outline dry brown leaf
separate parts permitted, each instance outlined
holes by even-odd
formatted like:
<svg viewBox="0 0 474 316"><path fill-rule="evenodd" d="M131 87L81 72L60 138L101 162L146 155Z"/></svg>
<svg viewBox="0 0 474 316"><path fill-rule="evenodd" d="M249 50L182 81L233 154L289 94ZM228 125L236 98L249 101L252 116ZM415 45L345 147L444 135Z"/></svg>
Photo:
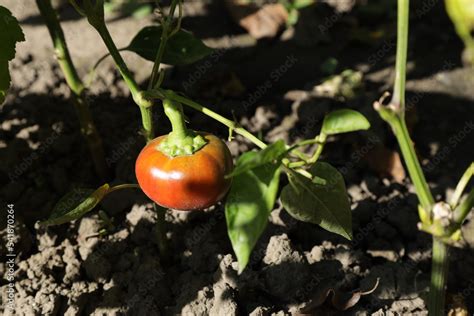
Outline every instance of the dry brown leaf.
<svg viewBox="0 0 474 316"><path fill-rule="evenodd" d="M288 18L288 13L282 4L278 3L266 4L261 7L257 7L254 3L240 0L226 0L226 4L229 11L234 20L242 27L253 37L257 39L268 37L275 37L283 26L285 25Z"/></svg>
<svg viewBox="0 0 474 316"><path fill-rule="evenodd" d="M301 316L306 315L312 315L312 313L315 309L323 304L331 296L331 303L333 307L340 311L344 311L356 305L359 301L362 296L371 294L375 291L378 286L379 282L379 278L377 278L376 282L372 289L365 291L361 291L360 289L350 292L345 292L333 287L328 287L318 292L316 296L309 302L309 304L300 310L297 315Z"/></svg>
<svg viewBox="0 0 474 316"><path fill-rule="evenodd" d="M401 160L399 153L393 150L389 149L382 145L378 145L372 150L367 154L366 159L368 163L370 168L376 172L382 177L391 176L397 183L402 183L406 176L406 173Z"/></svg>

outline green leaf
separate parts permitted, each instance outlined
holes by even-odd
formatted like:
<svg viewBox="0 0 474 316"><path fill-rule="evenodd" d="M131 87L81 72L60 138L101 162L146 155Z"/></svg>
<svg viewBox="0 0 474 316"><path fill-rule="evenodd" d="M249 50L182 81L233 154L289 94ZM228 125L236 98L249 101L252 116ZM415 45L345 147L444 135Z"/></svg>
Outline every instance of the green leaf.
<svg viewBox="0 0 474 316"><path fill-rule="evenodd" d="M15 57L15 51L16 43L25 40L24 35L16 18L12 16L11 12L3 6L0 6L0 41L1 45L0 52L0 105L5 99L6 93L10 86L10 78L8 66L8 62Z"/></svg>
<svg viewBox="0 0 474 316"><path fill-rule="evenodd" d="M340 109L332 112L326 115L324 119L321 132L327 135L339 134L344 133L351 132L359 130L366 130L370 128L370 124L368 120L360 113L354 110L348 109Z"/></svg>
<svg viewBox="0 0 474 316"><path fill-rule="evenodd" d="M75 189L65 195L55 206L50 216L47 220L39 223L42 225L57 225L69 222L80 218L90 211L102 200L109 190L109 184L105 184L96 190L88 189Z"/></svg>
<svg viewBox="0 0 474 316"><path fill-rule="evenodd" d="M459 36L463 41L466 48L464 54L465 60L474 65L474 32L473 34L474 26L474 4L472 0L445 0L446 8L448 14L455 26L456 31Z"/></svg>
<svg viewBox="0 0 474 316"><path fill-rule="evenodd" d="M235 167L231 174L227 175L227 177L233 177L247 171L268 163L275 161L279 161L284 153L286 152L286 148L285 144L283 140L280 140L268 146L264 149L254 153L256 155L242 155L239 160L239 164Z"/></svg>
<svg viewBox="0 0 474 316"><path fill-rule="evenodd" d="M291 170L288 173L290 183L283 188L281 195L281 202L290 215L296 219L302 221L316 224L329 231L340 235L350 240L352 237L352 225L350 204L346 192L344 180L341 174L333 167L329 164L322 162L318 162L311 168L310 172L313 176L317 176L327 180L325 185L314 183L309 179Z"/></svg>
<svg viewBox="0 0 474 316"><path fill-rule="evenodd" d="M268 163L244 172L238 175L233 178L233 184L226 202L225 210L228 233L233 248L239 263L239 273L242 272L248 263L251 252L266 226L268 221L268 217L273 208L278 190L280 169L278 164L272 163ZM241 161L245 161L259 154L255 152L247 152L240 157L237 163L237 168Z"/></svg>
<svg viewBox="0 0 474 316"><path fill-rule="evenodd" d="M201 40L193 36L193 34L181 29L169 39L168 39L163 56L162 62L171 65L184 65L193 63L202 58L210 54L213 50L205 45ZM162 27L160 26L148 26L139 31L139 32L132 40L130 44L125 49L136 53L142 57L150 61L155 61L158 49L161 41Z"/></svg>
<svg viewBox="0 0 474 316"><path fill-rule="evenodd" d="M293 7L297 9L301 9L311 5L315 3L315 0L295 0L293 3Z"/></svg>

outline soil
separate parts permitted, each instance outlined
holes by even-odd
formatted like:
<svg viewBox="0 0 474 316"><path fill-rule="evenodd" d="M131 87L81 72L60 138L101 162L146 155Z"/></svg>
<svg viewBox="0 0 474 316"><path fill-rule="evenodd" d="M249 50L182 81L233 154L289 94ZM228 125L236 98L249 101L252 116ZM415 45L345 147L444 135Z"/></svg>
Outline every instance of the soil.
<svg viewBox="0 0 474 316"><path fill-rule="evenodd" d="M366 114L373 126L370 131L331 139L322 157L344 173L353 212L354 241L348 241L312 225L296 221L277 203L264 233L255 248L249 265L241 275L237 275L237 263L227 236L222 204L202 212L168 212L166 218L169 253L166 260L159 254L156 238L156 216L150 203L141 192L129 191L111 195L98 207L111 216L116 227L106 236L96 236L102 224L95 213L69 224L45 228L35 224L37 220L46 218L59 198L75 187L97 187L102 184L94 173L61 72L52 54L51 42L33 1L0 0L21 22L27 41L17 45L17 57L11 64L12 88L5 104L0 107L0 205L14 204L16 233L15 314L20 315L294 315L329 288L350 292L370 289L380 280L375 292L362 297L355 306L342 313L328 302L310 312L319 315L427 315L425 300L428 287L431 256L431 238L417 229L417 200L409 180L399 183L374 171L367 162L379 142L394 150L396 143L388 128L372 109L372 103L390 86L393 79L395 11L338 10L337 6L319 5L303 10L295 28L283 32L279 38L255 41L234 23L220 2L194 1L185 4L183 25L218 50L212 56L191 66L167 69L166 86L182 91L228 117L235 116L243 126L271 141L282 138L291 142L316 135L325 112L342 107L354 108ZM437 200L449 196L461 174L472 160L474 117L474 75L461 61L462 46L440 2L427 1L414 4L411 22L407 91L412 134L429 181ZM113 173L112 184L136 182L133 170L135 157L144 144L140 131L139 113L111 61L107 59L100 67L90 93L91 109L104 141L108 161ZM106 50L95 31L67 5L60 5L59 10L72 55L81 75L85 76L88 70ZM466 303L470 313L474 313L474 245L473 220L463 226L465 240L451 251L448 293ZM347 68L363 71L363 85L354 98L343 100L314 93L313 87L322 82L328 71L320 65L330 57L338 59L337 73ZM119 47L124 47L140 28L154 22L152 14L144 19L116 16L109 18L110 30ZM228 130L203 115L186 111L193 128L203 127L225 139ZM124 56L141 84L146 84L151 64L126 51ZM228 144L235 157L254 147L239 136ZM155 117L160 135L170 129L158 107ZM0 311L5 313L7 281L2 278ZM6 239L5 219L2 215L0 237ZM2 260L0 271L3 276L8 266ZM1 253L7 252L3 241L0 246Z"/></svg>

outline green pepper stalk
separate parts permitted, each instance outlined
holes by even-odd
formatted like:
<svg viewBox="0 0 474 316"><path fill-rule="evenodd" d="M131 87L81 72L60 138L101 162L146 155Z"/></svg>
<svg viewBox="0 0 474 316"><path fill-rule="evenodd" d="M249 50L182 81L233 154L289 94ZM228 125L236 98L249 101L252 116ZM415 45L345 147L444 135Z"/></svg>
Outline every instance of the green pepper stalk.
<svg viewBox="0 0 474 316"><path fill-rule="evenodd" d="M421 206L419 207L420 217L423 221L422 225L431 225L433 214L434 199L430 190L427 182L423 173L412 142L409 135L405 119L405 90L408 35L409 7L409 0L398 0L397 43L396 62L394 92L392 99L388 106L382 105L386 95L378 102L374 102L374 108L378 111L380 115L391 127L397 139L410 176L414 184ZM430 315L440 316L444 314L445 302L445 292L449 259L448 261L449 246L437 236L433 236L433 252L430 291L428 301L428 307Z"/></svg>
<svg viewBox="0 0 474 316"><path fill-rule="evenodd" d="M89 109L89 105L84 85L77 72L69 52L63 32L57 16L51 4L51 0L36 0L37 7L44 19L52 40L58 62L65 77L67 83L72 93L72 99L78 116L82 134L86 140L91 154L96 172L104 181L108 179L109 173L105 159L105 155L101 138L98 132Z"/></svg>

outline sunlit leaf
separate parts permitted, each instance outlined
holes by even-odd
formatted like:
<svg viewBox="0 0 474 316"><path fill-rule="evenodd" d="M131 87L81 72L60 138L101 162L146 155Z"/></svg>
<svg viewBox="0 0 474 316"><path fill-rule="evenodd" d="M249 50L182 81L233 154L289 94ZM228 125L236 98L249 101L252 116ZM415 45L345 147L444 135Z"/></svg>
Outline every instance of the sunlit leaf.
<svg viewBox="0 0 474 316"><path fill-rule="evenodd" d="M324 119L321 132L327 135L339 134L361 130L366 130L370 128L370 124L366 118L360 113L354 110L348 109L340 109L332 112L326 115Z"/></svg>
<svg viewBox="0 0 474 316"><path fill-rule="evenodd" d="M242 272L248 263L251 252L265 228L267 224L269 215L273 208L278 190L279 178L279 164L272 163L268 163L241 173L233 178L233 184L225 205L226 219L229 237L233 248L239 263L239 273ZM240 162L256 156L257 152L248 152L240 157L237 166L238 168Z"/></svg>
<svg viewBox="0 0 474 316"><path fill-rule="evenodd" d="M328 164L323 162L318 162L311 168L310 172L313 176L317 176L326 180L324 185L312 182L311 180L291 170L288 173L290 183L283 188L280 199L283 205L290 215L298 220L311 223L316 224L329 231L340 235L348 239L352 239L352 232L351 211L343 177L335 168Z"/></svg>

